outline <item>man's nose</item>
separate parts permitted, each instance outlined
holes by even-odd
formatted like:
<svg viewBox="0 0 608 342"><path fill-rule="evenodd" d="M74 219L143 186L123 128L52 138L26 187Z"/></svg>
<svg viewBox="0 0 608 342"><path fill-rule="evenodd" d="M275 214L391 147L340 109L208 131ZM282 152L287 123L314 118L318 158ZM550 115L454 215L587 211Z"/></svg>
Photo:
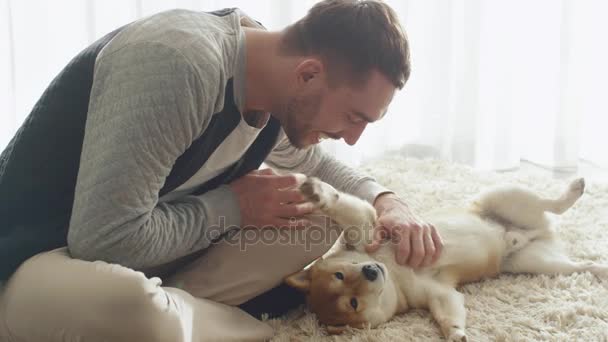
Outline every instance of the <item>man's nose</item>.
<svg viewBox="0 0 608 342"><path fill-rule="evenodd" d="M353 145L357 142L364 130L367 124L367 122L363 122L360 124L358 124L346 130L342 137L347 144L352 146Z"/></svg>
<svg viewBox="0 0 608 342"><path fill-rule="evenodd" d="M362 272L364 276L367 280L372 281L376 280L378 276L378 270L376 266L372 265L366 265L362 267Z"/></svg>

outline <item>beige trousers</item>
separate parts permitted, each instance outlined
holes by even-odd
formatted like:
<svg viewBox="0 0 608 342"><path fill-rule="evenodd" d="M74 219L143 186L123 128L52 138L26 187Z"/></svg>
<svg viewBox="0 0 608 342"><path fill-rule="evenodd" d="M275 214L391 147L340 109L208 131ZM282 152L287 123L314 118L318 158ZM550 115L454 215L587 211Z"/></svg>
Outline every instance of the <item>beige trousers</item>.
<svg viewBox="0 0 608 342"><path fill-rule="evenodd" d="M327 231L325 219L319 218L312 227L299 231L285 230L269 232L264 230L243 230L238 235L214 245L202 256L190 264L180 269L162 285L159 277L147 278L144 274L122 266L99 261L89 262L70 258L66 247L36 255L25 262L9 280L0 295L0 341L15 342L91 342L95 341L130 342L147 342L160 341L175 342L267 340L273 336L271 327L232 305L238 305L280 284L285 276L299 270L329 249L337 237L335 225Z"/></svg>

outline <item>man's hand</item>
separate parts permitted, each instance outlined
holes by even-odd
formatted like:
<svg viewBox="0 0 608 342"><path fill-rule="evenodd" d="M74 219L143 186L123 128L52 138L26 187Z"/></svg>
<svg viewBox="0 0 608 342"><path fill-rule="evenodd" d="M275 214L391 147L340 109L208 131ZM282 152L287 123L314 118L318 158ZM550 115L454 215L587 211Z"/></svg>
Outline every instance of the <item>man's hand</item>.
<svg viewBox="0 0 608 342"><path fill-rule="evenodd" d="M415 268L428 266L434 263L440 256L443 246L442 240L434 226L425 222L412 213L406 204L397 196L393 194L383 194L376 199L374 206L378 213L378 217L374 231L372 243L366 246L366 250L371 253L375 252L386 238L390 238L393 242L397 243L396 254L396 259L397 263Z"/></svg>
<svg viewBox="0 0 608 342"><path fill-rule="evenodd" d="M311 213L314 208L313 203L307 201L298 189L298 185L306 179L295 174L283 175L278 175L270 169L262 170L255 170L232 182L228 185L237 196L241 213L241 223L243 228L266 228L270 226L278 228L291 227L303 227L309 223L301 216Z"/></svg>

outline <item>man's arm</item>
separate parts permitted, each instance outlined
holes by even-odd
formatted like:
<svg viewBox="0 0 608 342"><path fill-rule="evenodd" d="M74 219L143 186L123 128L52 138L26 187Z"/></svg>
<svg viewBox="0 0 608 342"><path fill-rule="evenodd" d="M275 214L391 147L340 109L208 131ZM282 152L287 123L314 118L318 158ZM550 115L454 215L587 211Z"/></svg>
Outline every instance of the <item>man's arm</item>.
<svg viewBox="0 0 608 342"><path fill-rule="evenodd" d="M199 196L189 196L167 203L158 203L159 193L176 160L202 132L207 125L214 111L219 85L219 72L210 67L202 77L181 54L166 46L154 43L139 43L129 45L100 58L97 62L88 115L68 239L69 250L74 257L90 260L104 260L139 269L160 265L207 247L211 239L227 227L240 225L237 199L226 185Z"/></svg>
<svg viewBox="0 0 608 342"><path fill-rule="evenodd" d="M404 201L395 194L379 184L372 178L354 169L347 166L323 152L320 146L316 145L307 150L297 150L285 137L275 148L266 161L271 167L288 172L300 172L311 176L315 176L332 185L339 190L355 195L366 200L374 206L378 214L378 218L374 230L373 242L366 248L368 252L374 252L386 238L391 239L398 244L395 257L399 264L415 267L432 265L440 256L443 246L441 238L433 225L427 223L412 212Z"/></svg>

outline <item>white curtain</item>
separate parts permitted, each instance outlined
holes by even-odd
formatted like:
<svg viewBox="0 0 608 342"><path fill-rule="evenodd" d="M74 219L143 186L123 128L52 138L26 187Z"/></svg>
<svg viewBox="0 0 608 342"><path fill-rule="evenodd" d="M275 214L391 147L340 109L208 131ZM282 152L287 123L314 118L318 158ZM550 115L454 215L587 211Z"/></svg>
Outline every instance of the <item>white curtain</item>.
<svg viewBox="0 0 608 342"><path fill-rule="evenodd" d="M522 159L557 169L574 170L581 159L608 168L608 101L608 19L608 0L393 0L388 2L398 13L411 41L413 74L404 90L397 94L385 119L368 127L355 147L335 142L324 142L326 149L345 162L355 165L389 151L412 156L441 158L485 169L508 169L517 167ZM0 0L0 151L7 144L49 82L78 51L112 29L141 17L172 8L210 10L228 7L239 7L270 29L280 29L302 16L316 1L248 0Z"/></svg>

